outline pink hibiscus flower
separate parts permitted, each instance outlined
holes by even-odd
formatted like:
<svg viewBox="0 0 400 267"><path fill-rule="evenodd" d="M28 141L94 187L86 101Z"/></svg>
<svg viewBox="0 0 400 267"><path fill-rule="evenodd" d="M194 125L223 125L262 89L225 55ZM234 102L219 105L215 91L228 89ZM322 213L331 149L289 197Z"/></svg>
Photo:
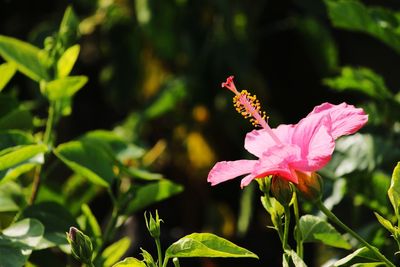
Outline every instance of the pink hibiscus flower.
<svg viewBox="0 0 400 267"><path fill-rule="evenodd" d="M308 115L296 124L280 125L276 129L271 129L265 120L265 113L260 111L260 105L255 96L251 96L246 90L238 92L233 82L233 76L231 76L221 85L235 93L234 103L238 111L255 125L263 127L261 129L252 131L246 135L244 148L259 159L253 160L222 161L215 164L208 176L208 181L213 185L241 176L246 175L241 181L241 187L247 186L253 179L266 177L270 175L277 176L297 184L301 173L309 174L322 168L330 161L335 145L335 140L341 136L355 133L367 122L368 117L362 109L343 103L336 105L325 103L315 107Z"/></svg>

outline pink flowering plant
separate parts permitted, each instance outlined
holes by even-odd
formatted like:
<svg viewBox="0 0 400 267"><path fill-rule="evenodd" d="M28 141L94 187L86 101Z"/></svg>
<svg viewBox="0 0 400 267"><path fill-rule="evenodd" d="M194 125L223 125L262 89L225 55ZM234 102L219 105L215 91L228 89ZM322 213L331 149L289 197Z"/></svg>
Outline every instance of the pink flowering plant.
<svg viewBox="0 0 400 267"><path fill-rule="evenodd" d="M315 107L308 115L296 124L282 124L275 128L271 128L268 124L265 112L261 110L260 102L246 90L238 91L233 81L234 76L230 76L221 86L235 93L233 101L237 111L251 122L255 126L260 128L247 133L244 143L244 148L257 158L250 160L244 159L232 161L223 161L216 163L209 173L207 180L213 186L240 176L244 176L241 180L241 188L248 186L253 180L257 181L263 194L261 200L264 207L271 217L272 227L277 231L282 244L283 254L283 267L292 264L296 266L305 266L303 247L303 242L321 242L327 245L344 249L351 249L352 245L323 218L308 214L300 217L299 212L298 195L314 203L328 218L358 241L363 247L341 261L346 263L362 251L370 255L374 264L384 264L388 266L395 266L391 261L359 235L339 220L321 201L323 186L322 178L317 172L326 166L331 159L335 149L335 141L342 136L354 134L368 122L368 116L364 110L345 103L338 104L324 103ZM289 236L292 207L294 212L295 220L294 240L296 241L296 250L292 249L289 243ZM387 220L377 213L378 220L399 240L399 231ZM393 179L389 195L395 209L398 207L398 194L393 192L398 186L398 179Z"/></svg>

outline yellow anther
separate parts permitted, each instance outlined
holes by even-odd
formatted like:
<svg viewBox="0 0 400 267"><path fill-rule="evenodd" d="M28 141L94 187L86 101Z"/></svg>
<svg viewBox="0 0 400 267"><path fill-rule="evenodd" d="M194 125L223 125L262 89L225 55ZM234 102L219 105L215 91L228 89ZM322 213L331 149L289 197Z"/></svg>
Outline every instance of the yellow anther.
<svg viewBox="0 0 400 267"><path fill-rule="evenodd" d="M265 120L267 114L263 111L261 111L261 106L259 101L256 96L257 95L252 95L246 90L242 90L240 93L235 95L233 99L234 107L236 108L237 112L241 114L245 119L250 118L250 122L255 126L260 126L260 122L255 118L257 117L258 119Z"/></svg>

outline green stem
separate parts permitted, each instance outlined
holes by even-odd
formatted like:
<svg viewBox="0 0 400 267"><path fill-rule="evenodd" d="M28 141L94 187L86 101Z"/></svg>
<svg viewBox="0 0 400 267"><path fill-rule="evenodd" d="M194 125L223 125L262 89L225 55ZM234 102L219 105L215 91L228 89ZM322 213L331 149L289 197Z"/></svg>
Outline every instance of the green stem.
<svg viewBox="0 0 400 267"><path fill-rule="evenodd" d="M180 267L179 259L177 258L173 258L173 262L175 267Z"/></svg>
<svg viewBox="0 0 400 267"><path fill-rule="evenodd" d="M48 119L47 119L45 131L43 139L43 143L48 146L50 145L52 132L54 126L55 110L54 106L54 102L51 102L49 106L48 115ZM36 167L32 184L32 189L31 194L29 200L29 205L33 205L36 199L39 189L41 183L41 179L42 165L40 165Z"/></svg>
<svg viewBox="0 0 400 267"><path fill-rule="evenodd" d="M303 259L303 247L302 234L300 228L299 214L299 210L297 196L296 192L294 192L293 201L293 206L295 218L296 226L296 252L301 259Z"/></svg>
<svg viewBox="0 0 400 267"><path fill-rule="evenodd" d="M283 243L282 241L283 249L286 250L291 248L289 246L288 243L289 230L290 222L291 213L290 215L290 209L288 205L285 205L284 208L285 219L284 228Z"/></svg>
<svg viewBox="0 0 400 267"><path fill-rule="evenodd" d="M387 264L387 266L394 267L396 266L390 261L374 247L371 245L365 240L355 232L352 230L338 219L330 210L325 207L321 201L322 200L318 200L316 203L319 209L332 221L355 238L361 243L367 247L375 256Z"/></svg>
<svg viewBox="0 0 400 267"><path fill-rule="evenodd" d="M168 263L169 259L170 258L166 256L164 259L162 266L162 267L166 267Z"/></svg>
<svg viewBox="0 0 400 267"><path fill-rule="evenodd" d="M158 266L161 267L162 267L163 264L162 259L162 253L160 240L159 238L155 238L156 248L157 246L158 262Z"/></svg>
<svg viewBox="0 0 400 267"><path fill-rule="evenodd" d="M109 190L109 194L111 198L113 206L112 213L104 232L103 236L102 237L102 242L100 246L96 249L95 256L96 254L95 259L97 259L112 235L113 230L114 231L117 221L119 214L119 208L117 204L116 200L111 191L112 190Z"/></svg>
<svg viewBox="0 0 400 267"><path fill-rule="evenodd" d="M43 142L47 145L49 145L51 140L51 137L54 125L55 119L55 103L53 102L51 102L49 106L48 114L48 118L46 123L46 127L43 139Z"/></svg>

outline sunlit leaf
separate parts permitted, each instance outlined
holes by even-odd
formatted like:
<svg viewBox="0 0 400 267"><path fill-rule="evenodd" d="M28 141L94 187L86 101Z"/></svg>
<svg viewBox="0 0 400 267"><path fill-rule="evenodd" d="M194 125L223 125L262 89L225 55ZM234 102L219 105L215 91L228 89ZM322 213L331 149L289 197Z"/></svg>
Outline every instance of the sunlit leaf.
<svg viewBox="0 0 400 267"><path fill-rule="evenodd" d="M14 75L16 71L16 67L15 64L11 63L4 63L0 65L0 92L1 92Z"/></svg>
<svg viewBox="0 0 400 267"><path fill-rule="evenodd" d="M302 236L303 242L321 242L327 245L340 248L349 249L352 247L347 241L340 233L336 231L334 227L327 222L320 218L316 216L310 215L305 215L300 218L299 226Z"/></svg>
<svg viewBox="0 0 400 267"><path fill-rule="evenodd" d="M392 97L390 90L386 87L385 83L382 77L371 70L370 69L361 67L357 68L349 67L348 66L342 68L339 76L334 78L325 79L324 83L330 87L339 91L352 90L361 92L373 98L380 99L388 99Z"/></svg>
<svg viewBox="0 0 400 267"><path fill-rule="evenodd" d="M244 248L240 247L229 241L225 239L210 233L193 233L182 238L177 241L170 246L168 248L165 253L167 258L179 257L232 257L236 258L239 257L243 257L258 258L258 256L250 251Z"/></svg>
<svg viewBox="0 0 400 267"><path fill-rule="evenodd" d="M157 202L164 200L177 194L183 191L183 186L172 182L166 179L164 179L156 182L152 182L143 186L136 186L132 192L133 196L133 200L129 202L126 211L127 214L131 214L148 206Z"/></svg>
<svg viewBox="0 0 400 267"><path fill-rule="evenodd" d="M375 212L374 213L378 220L380 224L384 227L390 232L393 234L395 233L395 229L391 222L383 217L379 214Z"/></svg>
<svg viewBox="0 0 400 267"><path fill-rule="evenodd" d="M44 151L47 150L43 145L35 145L34 141L32 136L24 132L17 130L12 130L8 131L0 131L0 164L2 159L7 161L6 168L0 170L0 183L4 183L7 181L12 180L18 177L22 174L29 171L34 167L38 165L43 163L43 153L40 151L42 147ZM39 146L39 151L37 151L37 146Z"/></svg>
<svg viewBox="0 0 400 267"><path fill-rule="evenodd" d="M359 249L358 249L352 253L345 257L337 261L333 266L337 267L344 266L352 266L353 263L358 263L363 262L367 263L374 262L379 262L374 253L371 252L368 248L364 247L363 247Z"/></svg>
<svg viewBox="0 0 400 267"><path fill-rule="evenodd" d="M391 183L390 187L388 191L388 195L391 203L392 203L393 208L398 219L399 221L400 219L400 161L396 166L393 172L392 177Z"/></svg>
<svg viewBox="0 0 400 267"><path fill-rule="evenodd" d="M37 155L46 151L47 151L47 146L43 145L24 145L20 146L14 147L13 148L0 151L0 171L7 169L23 162Z"/></svg>
<svg viewBox="0 0 400 267"><path fill-rule="evenodd" d="M295 267L307 267L307 266L304 262L298 255L295 251L291 250L285 250L285 254L289 256ZM291 266L287 261L285 255L283 255L283 261L288 267Z"/></svg>
<svg viewBox="0 0 400 267"><path fill-rule="evenodd" d="M58 78L62 78L67 77L70 73L75 63L78 58L80 50L80 46L79 45L75 45L68 48L59 59L57 63L57 76Z"/></svg>
<svg viewBox="0 0 400 267"><path fill-rule="evenodd" d="M398 30L399 18L397 14L391 10L380 7L368 7L356 0L325 0L327 7L330 19L335 27L366 33L380 40L395 50L400 53L400 35Z"/></svg>
<svg viewBox="0 0 400 267"><path fill-rule="evenodd" d="M11 37L0 35L0 55L6 60L15 64L18 70L32 79L36 81L44 80L48 80L49 76L48 75L47 70L44 64L47 60L47 54L43 51L36 47L30 44Z"/></svg>
<svg viewBox="0 0 400 267"><path fill-rule="evenodd" d="M105 249L101 255L99 260L96 265L105 267L112 266L126 253L130 246L131 242L131 240L127 237L125 237L112 244L106 248Z"/></svg>
<svg viewBox="0 0 400 267"><path fill-rule="evenodd" d="M42 224L37 220L33 219L24 219L13 224L7 228L3 230L0 236L0 266L11 267L17 267L24 266L30 255L39 243L42 238L44 232L44 228Z"/></svg>
<svg viewBox="0 0 400 267"><path fill-rule="evenodd" d="M55 246L60 246L68 244L65 234L71 226L78 226L75 220L66 208L63 206L54 202L43 202L28 207L22 212L22 217L27 218L34 218L40 221L44 225L45 229L43 238L37 246L38 249L43 249Z"/></svg>
<svg viewBox="0 0 400 267"><path fill-rule="evenodd" d="M66 77L51 81L40 86L43 88L42 92L46 95L48 99L54 101L66 98L70 98L87 83L88 79L86 76L69 76L71 77Z"/></svg>
<svg viewBox="0 0 400 267"><path fill-rule="evenodd" d="M125 259L124 260L119 262L112 266L115 267L146 267L146 264L139 260L135 258L130 257Z"/></svg>
<svg viewBox="0 0 400 267"><path fill-rule="evenodd" d="M55 149L55 153L59 159L60 159L75 172L87 178L94 183L105 187L109 187L114 177L113 169L114 163L112 158L100 147L100 148L88 142L74 141L66 143L60 145Z"/></svg>

